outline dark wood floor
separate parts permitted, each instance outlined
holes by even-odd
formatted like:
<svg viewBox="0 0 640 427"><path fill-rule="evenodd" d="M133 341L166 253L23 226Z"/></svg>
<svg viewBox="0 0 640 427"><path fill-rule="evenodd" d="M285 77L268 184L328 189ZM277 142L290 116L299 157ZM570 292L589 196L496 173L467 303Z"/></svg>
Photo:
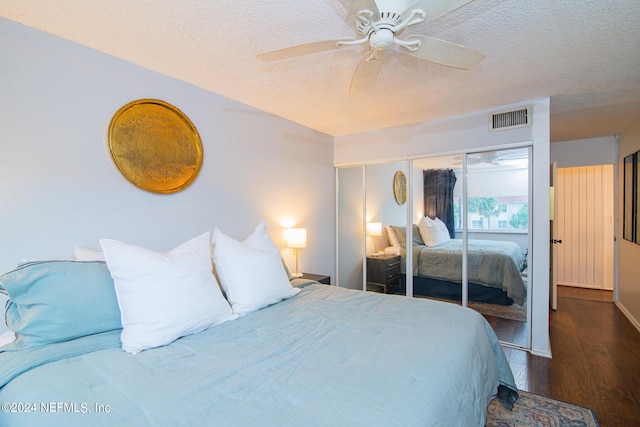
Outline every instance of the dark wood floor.
<svg viewBox="0 0 640 427"><path fill-rule="evenodd" d="M640 426L640 333L612 301L611 293L600 291L565 289L559 294L557 311L550 313L550 334L552 358L537 357L523 351L505 348L505 352L512 368L517 384L520 389L593 409L602 427ZM523 328L516 325L511 333L516 337L523 332ZM489 319L490 323L501 324L498 319Z"/></svg>

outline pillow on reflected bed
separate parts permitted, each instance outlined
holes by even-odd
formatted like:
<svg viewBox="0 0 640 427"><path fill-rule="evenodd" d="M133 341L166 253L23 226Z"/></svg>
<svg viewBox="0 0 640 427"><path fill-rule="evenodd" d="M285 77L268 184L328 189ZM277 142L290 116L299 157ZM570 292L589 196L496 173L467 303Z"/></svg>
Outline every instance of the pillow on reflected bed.
<svg viewBox="0 0 640 427"><path fill-rule="evenodd" d="M390 229L394 236L389 238L393 242L398 242L401 248L406 248L406 227L396 226L388 226L391 228L386 230L388 231L388 234ZM412 229L412 246L417 246L424 245L419 229L418 225L413 224Z"/></svg>
<svg viewBox="0 0 640 427"><path fill-rule="evenodd" d="M0 289L7 293L10 299L6 311L7 328L17 334L16 345L31 347L70 340L84 336L121 328L120 312L115 293L113 280L104 262L48 261L37 261L22 264L12 271L0 276Z"/></svg>

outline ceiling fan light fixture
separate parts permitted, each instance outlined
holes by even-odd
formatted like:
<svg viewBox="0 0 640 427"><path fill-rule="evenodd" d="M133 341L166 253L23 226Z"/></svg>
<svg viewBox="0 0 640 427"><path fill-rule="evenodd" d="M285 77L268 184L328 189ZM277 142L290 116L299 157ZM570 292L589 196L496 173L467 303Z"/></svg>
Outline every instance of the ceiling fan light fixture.
<svg viewBox="0 0 640 427"><path fill-rule="evenodd" d="M370 34L369 42L372 49L379 50L383 50L394 44L395 38L394 32L387 28L382 28Z"/></svg>

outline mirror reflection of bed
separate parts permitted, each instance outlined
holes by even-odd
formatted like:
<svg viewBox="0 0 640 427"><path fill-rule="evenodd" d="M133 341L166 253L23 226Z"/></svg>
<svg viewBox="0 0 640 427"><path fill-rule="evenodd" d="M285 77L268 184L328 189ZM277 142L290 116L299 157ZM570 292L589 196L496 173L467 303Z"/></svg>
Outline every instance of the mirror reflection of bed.
<svg viewBox="0 0 640 427"><path fill-rule="evenodd" d="M467 245L467 272L469 305L485 313L501 317L506 317L521 321L526 321L525 303L526 297L526 270L527 266L526 255L517 243L509 241L469 239ZM413 235L413 296L424 297L458 302L462 302L462 262L463 240L447 238L446 241L430 242L426 244L419 230L420 226L414 226ZM384 253L401 255L401 267L406 265L406 248L402 239L402 244L387 247ZM386 229L390 242L397 241L397 235L405 233L405 227L387 226ZM400 294L406 290L406 268L402 268ZM431 219L425 216L420 223L431 221L440 222L439 218Z"/></svg>

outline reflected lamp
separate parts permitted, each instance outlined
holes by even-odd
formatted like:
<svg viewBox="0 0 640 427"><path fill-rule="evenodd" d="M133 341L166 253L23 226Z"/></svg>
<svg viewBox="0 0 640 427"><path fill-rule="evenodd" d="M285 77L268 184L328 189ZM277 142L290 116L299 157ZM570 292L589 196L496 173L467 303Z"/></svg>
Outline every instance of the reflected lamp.
<svg viewBox="0 0 640 427"><path fill-rule="evenodd" d="M382 224L379 222L370 222L366 224L366 231L367 235L372 236L374 240L374 254L377 254L377 238L381 236L382 236Z"/></svg>

